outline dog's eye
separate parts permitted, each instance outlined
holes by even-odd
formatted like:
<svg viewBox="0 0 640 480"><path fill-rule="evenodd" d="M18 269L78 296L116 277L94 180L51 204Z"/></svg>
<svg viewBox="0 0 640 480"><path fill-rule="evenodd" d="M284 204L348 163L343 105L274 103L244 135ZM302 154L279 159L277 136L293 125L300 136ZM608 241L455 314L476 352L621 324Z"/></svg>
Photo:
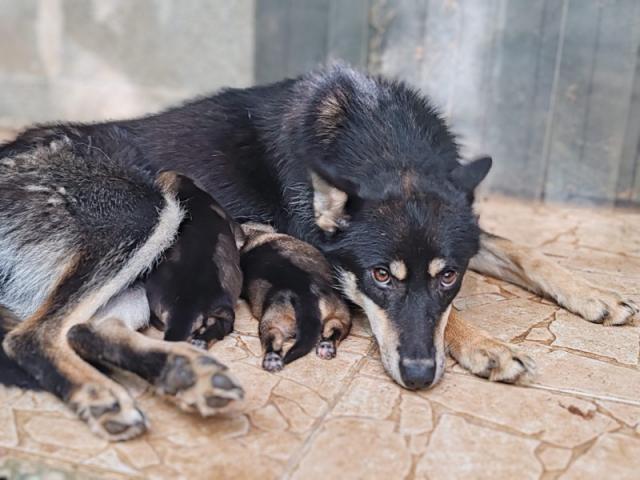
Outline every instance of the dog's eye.
<svg viewBox="0 0 640 480"><path fill-rule="evenodd" d="M372 270L372 275L374 279L377 283L382 285L386 285L390 282L391 276L388 270L381 267L377 267Z"/></svg>
<svg viewBox="0 0 640 480"><path fill-rule="evenodd" d="M453 286L456 282L458 277L458 273L456 271L448 269L441 273L440 278L440 282L443 288L449 288Z"/></svg>

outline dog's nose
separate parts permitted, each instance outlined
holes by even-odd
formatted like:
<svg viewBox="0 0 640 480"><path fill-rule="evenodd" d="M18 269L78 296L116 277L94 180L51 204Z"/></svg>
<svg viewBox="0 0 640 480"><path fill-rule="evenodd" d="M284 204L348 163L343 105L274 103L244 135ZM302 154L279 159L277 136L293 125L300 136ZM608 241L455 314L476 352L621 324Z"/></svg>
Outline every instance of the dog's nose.
<svg viewBox="0 0 640 480"><path fill-rule="evenodd" d="M436 369L435 361L432 359L408 359L406 358L400 361L400 372L405 386L410 389L421 389L430 386L433 382L435 377Z"/></svg>

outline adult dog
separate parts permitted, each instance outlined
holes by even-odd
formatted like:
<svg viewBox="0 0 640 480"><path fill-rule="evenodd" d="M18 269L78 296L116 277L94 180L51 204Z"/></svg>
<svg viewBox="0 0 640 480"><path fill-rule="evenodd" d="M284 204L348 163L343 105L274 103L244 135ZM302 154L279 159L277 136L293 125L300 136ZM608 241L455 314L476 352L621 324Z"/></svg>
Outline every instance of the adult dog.
<svg viewBox="0 0 640 480"><path fill-rule="evenodd" d="M59 125L31 129L0 150L0 304L17 317L4 341L5 352L47 388L66 400L100 433L112 439L128 438L142 431L144 422L127 393L84 360L116 365L136 371L185 407L207 413L239 396L239 388L215 360L181 344L154 343L131 330L144 324L144 302L135 288L129 288L171 244L183 217L170 181L153 182L159 172L171 168L193 179L220 203L237 222L263 222L318 247L332 264L338 289L368 315L387 372L401 385L414 389L433 385L443 373L445 350L474 374L509 383L527 378L535 368L531 359L458 318L450 309L467 267L509 281L550 298L588 321L616 325L628 322L639 310L631 301L587 283L534 251L480 231L473 209L473 191L491 168L490 157L463 164L453 134L424 97L401 83L362 74L342 65L267 86L228 90L143 119L90 125ZM100 339L102 357L82 346Z"/></svg>

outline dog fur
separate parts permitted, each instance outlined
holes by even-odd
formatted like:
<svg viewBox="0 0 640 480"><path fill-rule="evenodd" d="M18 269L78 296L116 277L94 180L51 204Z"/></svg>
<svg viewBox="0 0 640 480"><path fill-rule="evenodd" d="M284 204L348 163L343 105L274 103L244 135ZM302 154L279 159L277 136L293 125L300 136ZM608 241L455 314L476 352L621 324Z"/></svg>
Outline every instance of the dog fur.
<svg viewBox="0 0 640 480"><path fill-rule="evenodd" d="M277 233L269 226L251 223L247 223L242 226L247 238L241 253L241 263L245 278L243 296L249 303L253 316L260 321L259 332L264 351L263 368L270 371L280 371L285 365L310 352L315 345L318 357L331 360L336 354L337 344L346 337L351 327L351 317L348 306L333 288L331 267L320 251L308 244L288 235ZM284 342L295 337L295 344L283 355Z"/></svg>
<svg viewBox="0 0 640 480"><path fill-rule="evenodd" d="M181 224L176 241L165 254L160 264L149 273L144 282L154 325L165 331L164 340L173 341L189 340L205 349L214 338L219 340L232 331L235 318L235 307L242 288L242 277L238 249L244 241L241 227L233 222L218 203L186 177L172 172L162 172L158 180L175 190L178 200L188 211L188 217Z"/></svg>

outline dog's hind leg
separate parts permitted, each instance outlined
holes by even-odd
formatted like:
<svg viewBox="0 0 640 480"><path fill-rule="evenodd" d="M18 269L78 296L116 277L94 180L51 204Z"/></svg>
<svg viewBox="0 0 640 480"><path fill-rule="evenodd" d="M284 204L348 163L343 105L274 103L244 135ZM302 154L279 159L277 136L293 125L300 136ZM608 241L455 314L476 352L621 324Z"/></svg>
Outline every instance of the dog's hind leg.
<svg viewBox="0 0 640 480"><path fill-rule="evenodd" d="M98 321L74 326L69 332L69 341L73 348L86 360L108 366L114 366L134 373L150 383L158 394L165 396L185 411L197 412L204 417L214 414L232 402L243 398L243 390L229 373L227 368L205 352L185 342L171 342L150 338L132 329L121 319L114 317L108 317Z"/></svg>
<svg viewBox="0 0 640 480"><path fill-rule="evenodd" d="M528 383L535 374L535 363L530 357L518 351L510 345L493 338L487 333L470 324L457 315L456 309L452 308L449 317L445 332L445 346L450 355L464 368L476 375L494 381L509 383Z"/></svg>
<svg viewBox="0 0 640 480"><path fill-rule="evenodd" d="M83 256L70 264L65 275L45 304L32 316L15 327L6 335L3 346L8 356L35 378L42 387L60 398L85 421L96 434L113 441L124 440L138 435L146 430L146 420L126 390L84 361L73 349L68 342L67 333L73 325L88 321L98 307L109 285L102 288L91 287L77 298L74 293L83 291L81 284L94 265Z"/></svg>
<svg viewBox="0 0 640 480"><path fill-rule="evenodd" d="M614 292L594 286L578 275L567 270L533 249L516 244L506 239L483 232L481 236L480 251L471 261L470 268L480 273L488 275L516 284L533 292L553 300L559 305L589 321L609 325L619 325L629 323L639 310L637 305L632 301L624 298Z"/></svg>

